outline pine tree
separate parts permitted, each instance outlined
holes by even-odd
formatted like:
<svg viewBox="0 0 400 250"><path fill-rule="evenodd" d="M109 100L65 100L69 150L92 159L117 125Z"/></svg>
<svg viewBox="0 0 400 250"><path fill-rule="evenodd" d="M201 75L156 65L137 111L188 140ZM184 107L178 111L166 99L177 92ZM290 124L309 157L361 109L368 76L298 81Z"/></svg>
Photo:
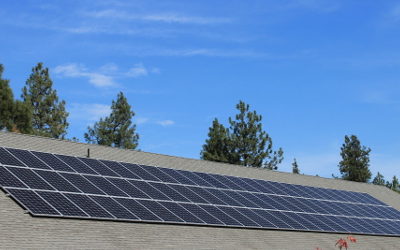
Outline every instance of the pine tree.
<svg viewBox="0 0 400 250"><path fill-rule="evenodd" d="M296 158L294 158L294 160L292 164L292 173L295 174L300 174L300 172L297 161L296 162Z"/></svg>
<svg viewBox="0 0 400 250"><path fill-rule="evenodd" d="M371 149L361 145L359 139L354 135L349 136L345 136L345 141L341 148L341 154L342 159L339 163L339 169L343 179L352 181L363 182L367 182L371 177L371 173L369 169L369 154Z"/></svg>
<svg viewBox="0 0 400 250"><path fill-rule="evenodd" d="M26 86L22 90L22 96L24 103L28 105L32 112L32 125L34 134L44 136L56 138L64 138L67 132L68 124L67 120L68 114L65 109L65 102L63 99L60 103L56 90L53 89L53 83L50 77L48 68L44 68L43 63L39 63L32 69L32 73L26 82Z"/></svg>
<svg viewBox="0 0 400 250"><path fill-rule="evenodd" d="M22 102L18 100L14 100L14 96L12 90L9 85L9 80L2 79L2 74L4 70L4 66L0 64L0 130L6 129L9 131L24 133L28 134L32 132L32 125L31 127L32 116L29 107Z"/></svg>
<svg viewBox="0 0 400 250"><path fill-rule="evenodd" d="M397 191L399 191L399 181L397 177L395 176L393 176L392 181L393 182L388 182L387 180L386 185L386 186L392 190Z"/></svg>
<svg viewBox="0 0 400 250"><path fill-rule="evenodd" d="M212 125L209 129L208 138L203 146L201 153L201 159L206 160L212 161L230 163L230 138L229 130L219 123L218 119L214 119Z"/></svg>
<svg viewBox="0 0 400 250"><path fill-rule="evenodd" d="M250 106L242 101L240 101L235 107L240 111L235 117L235 119L229 118L231 134L231 138L233 146L233 154L231 163L247 166L265 168L272 170L276 170L278 164L282 162L283 158L283 151L280 147L277 152L273 150L273 145L271 137L262 128L262 116L258 115L256 111L250 111Z"/></svg>
<svg viewBox="0 0 400 250"><path fill-rule="evenodd" d="M14 116L13 118L14 106L14 97L12 91L12 90L9 85L9 80L3 79L3 74L4 68L2 64L0 64L0 130L7 129L7 130L11 130L13 126L13 122Z"/></svg>
<svg viewBox="0 0 400 250"><path fill-rule="evenodd" d="M132 124L132 119L135 114L131 109L131 107L122 92L120 92L117 97L117 101L112 101L111 110L110 116L101 119L93 125L93 127L88 126L88 132L84 134L85 140L89 143L93 143L97 144L129 149L134 149L138 146L138 142L139 136L136 132L136 125Z"/></svg>
<svg viewBox="0 0 400 250"><path fill-rule="evenodd" d="M374 178L372 182L373 184L378 185L383 185L384 187L385 183L384 176L378 172L376 176Z"/></svg>
<svg viewBox="0 0 400 250"><path fill-rule="evenodd" d="M230 127L227 129L216 120L214 120L209 132L209 137L204 145L201 154L201 158L215 161L219 161L252 167L257 167L277 170L277 164L282 163L283 157L283 152L281 148L274 152L271 137L263 130L261 122L262 116L257 114L256 111L250 111L250 106L241 101L235 107L240 111L235 117L235 119L229 118Z"/></svg>

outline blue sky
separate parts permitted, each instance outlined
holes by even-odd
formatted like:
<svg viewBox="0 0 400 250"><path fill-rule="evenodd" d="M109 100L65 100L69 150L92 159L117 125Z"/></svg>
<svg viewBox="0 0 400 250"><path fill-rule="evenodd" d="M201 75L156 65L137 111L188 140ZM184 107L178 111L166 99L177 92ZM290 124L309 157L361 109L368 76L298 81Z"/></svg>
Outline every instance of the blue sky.
<svg viewBox="0 0 400 250"><path fill-rule="evenodd" d="M0 41L0 61L6 68L4 76L10 79L14 94L18 96L33 66L41 61L48 67L60 98L66 100L70 124L68 136L82 139L87 126L109 113L110 104L120 90L125 93L136 114L135 121L140 138L139 147L144 151L194 158L198 158L212 120L216 117L226 123L228 117L236 113L235 104L242 99L263 116L264 127L272 137L275 146L284 148L286 158L278 170L291 171L292 158L297 157L301 171L307 174L330 177L332 173L337 174L340 148L345 134L356 134L364 145L371 147L371 169L374 175L379 171L387 178L400 174L400 50L400 4L396 1L309 0L251 1L124 1L112 0L18 1L4 0L0 12L0 27L2 34Z"/></svg>

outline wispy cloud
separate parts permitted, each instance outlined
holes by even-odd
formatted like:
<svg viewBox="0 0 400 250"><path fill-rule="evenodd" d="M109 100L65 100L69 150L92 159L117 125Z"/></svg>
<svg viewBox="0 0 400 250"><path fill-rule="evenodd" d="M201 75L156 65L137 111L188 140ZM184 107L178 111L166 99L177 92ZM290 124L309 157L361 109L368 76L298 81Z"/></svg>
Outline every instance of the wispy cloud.
<svg viewBox="0 0 400 250"><path fill-rule="evenodd" d="M70 107L69 108L70 115L70 119L82 121L84 121L88 124L90 124L98 120L102 117L104 117L110 114L111 110L109 105L100 104L96 103L87 104L83 103L72 103Z"/></svg>
<svg viewBox="0 0 400 250"><path fill-rule="evenodd" d="M143 117L139 117L135 118L136 125L137 123L138 125L147 123L149 120L149 118Z"/></svg>
<svg viewBox="0 0 400 250"><path fill-rule="evenodd" d="M78 64L69 64L65 65L62 65L55 67L54 72L55 73L65 77L77 78L82 77L88 78L90 83L97 87L106 87L115 86L116 84L114 80L111 76L107 76L107 75L95 72L91 72L82 65Z"/></svg>
<svg viewBox="0 0 400 250"><path fill-rule="evenodd" d="M156 123L162 126L170 126L175 124L176 123L172 120L164 120L160 121L157 121Z"/></svg>
<svg viewBox="0 0 400 250"><path fill-rule="evenodd" d="M141 63L135 65L126 72L120 71L117 65L112 63L101 66L98 70L92 71L88 70L85 66L81 64L72 63L70 64L60 65L54 68L54 73L64 77L79 78L88 78L89 82L93 85L97 87L112 87L118 85L115 80L117 78L122 78L126 77L131 78L135 78L143 76L146 76L151 73L157 74L161 71L157 68L147 68Z"/></svg>
<svg viewBox="0 0 400 250"><path fill-rule="evenodd" d="M196 24L200 25L213 24L218 24L229 23L233 21L229 18L215 17L211 17L191 16L173 13L165 13L149 14L141 15L133 14L128 12L111 9L96 11L91 11L83 12L84 15L95 18L108 18L126 20L135 20L151 22L175 23L186 24Z"/></svg>

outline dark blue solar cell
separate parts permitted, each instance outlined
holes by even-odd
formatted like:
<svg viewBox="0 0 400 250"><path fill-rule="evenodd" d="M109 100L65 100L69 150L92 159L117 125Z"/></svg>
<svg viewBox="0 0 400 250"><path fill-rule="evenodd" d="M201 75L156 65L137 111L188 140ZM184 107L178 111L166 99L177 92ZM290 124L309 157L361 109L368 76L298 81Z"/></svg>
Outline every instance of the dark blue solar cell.
<svg viewBox="0 0 400 250"><path fill-rule="evenodd" d="M233 199L247 207L251 207L255 208L259 207L258 205L251 201L245 198L242 194L246 195L247 193L239 191L231 191L227 190L226 189L225 194L229 196Z"/></svg>
<svg viewBox="0 0 400 250"><path fill-rule="evenodd" d="M245 190L247 191L253 188L254 187L251 187L243 181L242 182L241 178L233 176L224 176L229 182L234 183L235 187L236 186L240 188L237 190Z"/></svg>
<svg viewBox="0 0 400 250"><path fill-rule="evenodd" d="M219 188L229 189L230 188L219 181L214 177L215 175L204 173L196 172L195 174L209 183L213 186Z"/></svg>
<svg viewBox="0 0 400 250"><path fill-rule="evenodd" d="M0 148L0 163L5 165L20 166L25 166L21 161L16 158L3 148Z"/></svg>
<svg viewBox="0 0 400 250"><path fill-rule="evenodd" d="M163 168L163 171L167 174L171 176L173 176L174 179L178 181L178 183L189 185L196 185L196 183L195 183L186 177L181 174L184 171L172 169L167 168Z"/></svg>
<svg viewBox="0 0 400 250"><path fill-rule="evenodd" d="M262 202L258 202L256 203L262 207L262 208L271 209L281 210L285 210L285 209L284 205L279 202L276 201L275 197L277 197L277 196L262 194L258 194L254 193L253 196L254 196L260 200ZM253 201L256 202L256 201L257 200Z"/></svg>
<svg viewBox="0 0 400 250"><path fill-rule="evenodd" d="M192 181L193 182L197 184L195 185L208 187L212 187L214 186L202 178L198 175L193 172L185 171L180 171L181 174Z"/></svg>
<svg viewBox="0 0 400 250"><path fill-rule="evenodd" d="M101 163L101 162L95 159L85 158L76 158L81 161L87 165L92 169L101 175L106 176L120 176L117 174L105 165Z"/></svg>
<svg viewBox="0 0 400 250"><path fill-rule="evenodd" d="M50 204L54 207L64 216L72 216L85 217L89 217L85 213L60 193L53 192L39 191L36 193L39 195Z"/></svg>
<svg viewBox="0 0 400 250"><path fill-rule="evenodd" d="M207 224L210 225L224 225L224 223L203 209L199 206L194 204L182 203L180 205L190 212L195 215Z"/></svg>
<svg viewBox="0 0 400 250"><path fill-rule="evenodd" d="M158 183L151 183L151 185L160 191L174 201L179 201L188 202L191 200L189 200L182 195L177 191L173 188L177 185Z"/></svg>
<svg viewBox="0 0 400 250"><path fill-rule="evenodd" d="M201 205L199 206L214 217L221 221L226 225L235 226L243 226L239 221L234 218L233 218L225 213L218 207L210 205Z"/></svg>
<svg viewBox="0 0 400 250"><path fill-rule="evenodd" d="M188 188L189 187L176 185L175 184L174 189L177 191L192 202L195 203L207 203L209 202L205 200L197 194Z"/></svg>
<svg viewBox="0 0 400 250"><path fill-rule="evenodd" d="M289 187L295 190L295 192L299 195L297 195L298 197L313 198L309 192L305 189L304 190L303 186L291 184L290 185Z"/></svg>
<svg viewBox="0 0 400 250"><path fill-rule="evenodd" d="M125 178L137 179L141 179L140 177L132 172L127 168L121 164L117 162L112 161L100 160L100 162L101 162L107 166L112 170L117 173L121 176Z"/></svg>
<svg viewBox="0 0 400 250"><path fill-rule="evenodd" d="M214 204L218 204L227 205L227 204L206 190L208 190L208 189L201 187L186 187L198 195L205 200L209 202L207 203Z"/></svg>
<svg viewBox="0 0 400 250"><path fill-rule="evenodd" d="M287 223L286 219L281 212L277 212L258 209L257 209L252 210L258 215L276 226L277 228L284 229L294 229Z"/></svg>
<svg viewBox="0 0 400 250"><path fill-rule="evenodd" d="M269 202L268 203L268 199L266 195L262 194L253 193L252 196L246 197L249 199L254 203L256 203L259 207L267 209L276 209L276 206L275 206Z"/></svg>
<svg viewBox="0 0 400 250"><path fill-rule="evenodd" d="M333 232L336 231L332 228L328 226L330 225L325 224L323 220L321 220L321 216L320 215L310 214L302 214L302 218L303 217L312 223L319 228L320 228L321 231L329 231Z"/></svg>
<svg viewBox="0 0 400 250"><path fill-rule="evenodd" d="M166 173L163 168L153 167L141 165L142 168L151 174L156 177L163 182L172 183L178 183L178 181L177 181Z"/></svg>
<svg viewBox="0 0 400 250"><path fill-rule="evenodd" d="M238 221L243 225L247 227L261 227L258 223L254 221L247 217L239 211L232 207L225 207L219 206L218 208L225 213L231 217Z"/></svg>
<svg viewBox="0 0 400 250"><path fill-rule="evenodd" d="M33 189L51 190L55 190L41 178L31 170L29 169L24 168L8 167L7 169L11 172L16 176L29 187Z"/></svg>
<svg viewBox="0 0 400 250"><path fill-rule="evenodd" d="M25 185L7 170L5 167L1 166L0 167L0 186L5 187L15 187L26 188L26 185Z"/></svg>
<svg viewBox="0 0 400 250"><path fill-rule="evenodd" d="M133 173L141 178L141 179L155 181L160 181L160 180L150 173L140 166L140 165L128 163L120 163L128 169Z"/></svg>
<svg viewBox="0 0 400 250"><path fill-rule="evenodd" d="M173 213L179 216L184 222L191 223L198 223L203 224L205 223L192 213L187 210L178 203L168 202L159 202L160 204Z"/></svg>
<svg viewBox="0 0 400 250"><path fill-rule="evenodd" d="M142 191L136 187L126 180L117 178L107 178L108 182L109 181L117 187L122 190L130 196L134 198L151 198Z"/></svg>
<svg viewBox="0 0 400 250"><path fill-rule="evenodd" d="M321 219L325 223L330 227L337 232L347 232L347 231L344 225L342 226L338 220L337 219L336 220L337 216L322 216Z"/></svg>
<svg viewBox="0 0 400 250"><path fill-rule="evenodd" d="M275 193L271 187L270 186L269 182L265 181L261 181L251 180L251 182L249 182L256 190L257 188L257 192L264 193L274 194Z"/></svg>
<svg viewBox="0 0 400 250"><path fill-rule="evenodd" d="M383 202L375 198L369 194L365 193L361 193L361 195L365 197L370 204L382 205L386 205L384 206L388 205Z"/></svg>
<svg viewBox="0 0 400 250"><path fill-rule="evenodd" d="M29 190L13 189L8 188L7 190L13 197L15 199L33 214L36 215L60 215L58 212L47 203L35 193L34 192Z"/></svg>
<svg viewBox="0 0 400 250"><path fill-rule="evenodd" d="M283 220L289 225L293 228L296 229L305 230L308 228L300 223L302 222L297 221L295 217L293 216L294 214L295 213L283 212L269 211L270 213L276 215L274 216L278 217Z"/></svg>
<svg viewBox="0 0 400 250"><path fill-rule="evenodd" d="M68 166L68 165L52 154L39 152L35 152L33 151L32 153L44 162L51 168L58 171L75 172L73 169Z"/></svg>
<svg viewBox="0 0 400 250"><path fill-rule="evenodd" d="M58 191L79 192L77 193L81 192L74 186L60 175L59 174L55 172L39 170L35 170L34 172L39 175L51 185Z"/></svg>
<svg viewBox="0 0 400 250"><path fill-rule="evenodd" d="M289 217L297 222L308 229L309 230L315 231L319 231L322 229L315 224L311 221L307 219L308 218L302 215L304 214L298 213L286 213Z"/></svg>
<svg viewBox="0 0 400 250"><path fill-rule="evenodd" d="M134 215L128 210L110 197L96 196L89 196L102 207L109 213L113 215L116 218L121 219L134 220L138 220L138 217Z"/></svg>
<svg viewBox="0 0 400 250"><path fill-rule="evenodd" d="M242 202L245 201L247 202L244 202L244 206L249 207L256 208L260 208L264 206L265 205L264 202L255 196L254 193L244 192L236 192L242 196L245 200L242 199L238 200Z"/></svg>
<svg viewBox="0 0 400 250"><path fill-rule="evenodd" d="M165 221L172 222L183 222L183 220L177 215L170 211L159 203L155 201L143 200L138 200L138 202L145 206L148 209L161 218Z"/></svg>
<svg viewBox="0 0 400 250"><path fill-rule="evenodd" d="M105 193L109 195L116 196L128 197L128 195L124 192L122 191L111 183L104 177L93 176L85 175L84 177L87 179L99 188Z"/></svg>
<svg viewBox="0 0 400 250"><path fill-rule="evenodd" d="M316 201L313 201L313 205L314 203L316 207L317 206L322 210L321 213L324 214L332 214L337 215L338 213L337 211L330 206L331 202L326 202L318 200L314 200Z"/></svg>
<svg viewBox="0 0 400 250"><path fill-rule="evenodd" d="M61 155L54 155L57 157L65 163L70 167L77 172L81 174L98 174L88 166L81 161L79 161L76 157Z"/></svg>
<svg viewBox="0 0 400 250"><path fill-rule="evenodd" d="M400 235L400 221L390 221L384 220L386 221L382 221L382 225L386 226L386 227L391 229L392 233L392 235Z"/></svg>
<svg viewBox="0 0 400 250"><path fill-rule="evenodd" d="M254 182L255 182L260 186L260 190L265 193L274 194L282 194L280 195L286 194L283 190L278 187L277 188L276 182L273 182L261 180L254 180Z"/></svg>
<svg viewBox="0 0 400 250"><path fill-rule="evenodd" d="M318 188L305 186L302 186L302 189L309 195L305 197L308 197L316 199L324 199L324 196L320 194L319 193Z"/></svg>
<svg viewBox="0 0 400 250"><path fill-rule="evenodd" d="M129 180L130 183L134 186L139 189L147 195L154 199L161 200L171 200L167 196L160 191L154 187L149 183L143 181Z"/></svg>
<svg viewBox="0 0 400 250"><path fill-rule="evenodd" d="M229 189L238 190L243 190L245 189L235 183L231 180L225 176L221 175L213 175L213 177L223 184Z"/></svg>
<svg viewBox="0 0 400 250"><path fill-rule="evenodd" d="M25 150L14 149L8 148L7 150L11 153L17 158L24 163L25 163L25 165L31 168L46 169L50 169L50 167L48 166L36 157L30 152Z"/></svg>
<svg viewBox="0 0 400 250"><path fill-rule="evenodd" d="M102 191L80 175L76 174L60 173L61 175L76 187L84 193L91 194L100 194L104 195L106 193L102 192Z"/></svg>
<svg viewBox="0 0 400 250"><path fill-rule="evenodd" d="M266 228L277 228L273 223L261 216L257 213L257 209L238 208L235 208L235 209L248 218L260 225L261 227Z"/></svg>
<svg viewBox="0 0 400 250"><path fill-rule="evenodd" d="M353 225L348 221L347 217L335 216L334 221L340 225L342 227L348 232L353 233L360 232L360 229L356 228L358 227ZM329 218L332 220L332 217Z"/></svg>
<svg viewBox="0 0 400 250"><path fill-rule="evenodd" d="M115 200L122 205L141 220L148 221L164 221L144 206L135 200L131 199L120 198L116 198Z"/></svg>
<svg viewBox="0 0 400 250"><path fill-rule="evenodd" d="M391 234L392 232L392 230L391 230L385 226L382 222L382 220L377 220L372 219L368 220L364 220L374 228L376 234Z"/></svg>
<svg viewBox="0 0 400 250"><path fill-rule="evenodd" d="M351 226L355 228L354 232L363 233L369 234L373 232L371 229L367 228L368 226L364 224L361 218L357 218L345 217L344 218ZM340 223L339 220L338 223Z"/></svg>
<svg viewBox="0 0 400 250"><path fill-rule="evenodd" d="M97 218L114 218L113 216L91 199L90 200L89 196L78 194L65 193L64 195L70 200L78 206L87 214L92 217Z"/></svg>
<svg viewBox="0 0 400 250"><path fill-rule="evenodd" d="M244 205L240 203L228 195L225 190L221 190L209 188L209 189L206 190L216 197L225 203L232 206L242 206Z"/></svg>
<svg viewBox="0 0 400 250"><path fill-rule="evenodd" d="M239 180L234 183L236 183L241 186L245 187L245 190L250 191L257 192L261 192L257 185L256 185L254 180L247 178L239 178Z"/></svg>
<svg viewBox="0 0 400 250"><path fill-rule="evenodd" d="M281 210L291 211L302 212L304 212L292 202L294 201L290 199L291 197L278 196L272 197L274 196L269 196L276 202L282 205Z"/></svg>
<svg viewBox="0 0 400 250"><path fill-rule="evenodd" d="M297 207L302 211L312 213L316 213L318 212L314 209L313 208L312 200L310 200L299 198L293 198L287 197L292 203L293 204Z"/></svg>

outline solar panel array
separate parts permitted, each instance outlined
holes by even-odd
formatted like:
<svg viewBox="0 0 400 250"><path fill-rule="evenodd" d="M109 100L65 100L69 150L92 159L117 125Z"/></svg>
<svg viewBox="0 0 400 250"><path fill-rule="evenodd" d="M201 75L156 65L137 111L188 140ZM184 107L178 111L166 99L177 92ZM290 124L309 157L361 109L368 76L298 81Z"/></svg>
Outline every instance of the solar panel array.
<svg viewBox="0 0 400 250"><path fill-rule="evenodd" d="M0 186L34 216L47 216L130 221L254 228L363 234L400 236L400 212L366 193L312 187L230 176L187 171L112 161L99 160L8 148L0 148Z"/></svg>

